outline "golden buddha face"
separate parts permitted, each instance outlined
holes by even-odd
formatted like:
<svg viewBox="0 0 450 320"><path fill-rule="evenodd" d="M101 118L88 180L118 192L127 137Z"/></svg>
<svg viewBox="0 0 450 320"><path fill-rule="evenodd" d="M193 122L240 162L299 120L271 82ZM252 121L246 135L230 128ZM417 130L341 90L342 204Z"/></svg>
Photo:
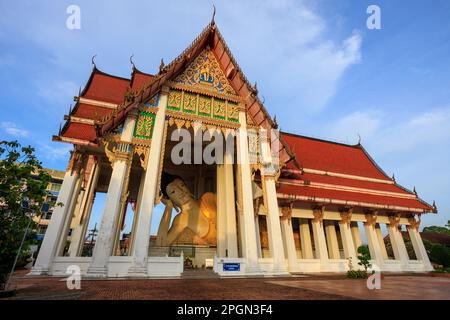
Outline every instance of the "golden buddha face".
<svg viewBox="0 0 450 320"><path fill-rule="evenodd" d="M166 192L168 196L176 206L180 207L182 206L193 199L192 195L190 191L186 185L181 179L177 178L175 180L168 184L166 188Z"/></svg>

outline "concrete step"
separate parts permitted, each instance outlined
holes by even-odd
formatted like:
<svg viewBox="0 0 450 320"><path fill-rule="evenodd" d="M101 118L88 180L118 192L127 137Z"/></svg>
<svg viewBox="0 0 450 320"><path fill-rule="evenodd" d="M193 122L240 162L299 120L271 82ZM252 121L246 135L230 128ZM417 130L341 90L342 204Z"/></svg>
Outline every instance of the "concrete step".
<svg viewBox="0 0 450 320"><path fill-rule="evenodd" d="M216 273L211 269L185 269L183 273L182 274L182 279L215 279L220 278L218 274Z"/></svg>

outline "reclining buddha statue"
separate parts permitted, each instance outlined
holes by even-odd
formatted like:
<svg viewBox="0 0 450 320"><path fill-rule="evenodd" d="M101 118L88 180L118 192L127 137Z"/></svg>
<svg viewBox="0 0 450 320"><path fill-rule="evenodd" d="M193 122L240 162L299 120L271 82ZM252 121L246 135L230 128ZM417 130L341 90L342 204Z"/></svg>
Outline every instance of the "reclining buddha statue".
<svg viewBox="0 0 450 320"><path fill-rule="evenodd" d="M169 246L175 244L206 245L211 245L215 246L217 242L216 235L216 217L217 213L216 198L215 194L210 192L206 192L197 200L180 177L163 172L161 179L161 191L163 196L162 201L166 206L158 231L156 245L163 246ZM178 212L170 226L173 207Z"/></svg>

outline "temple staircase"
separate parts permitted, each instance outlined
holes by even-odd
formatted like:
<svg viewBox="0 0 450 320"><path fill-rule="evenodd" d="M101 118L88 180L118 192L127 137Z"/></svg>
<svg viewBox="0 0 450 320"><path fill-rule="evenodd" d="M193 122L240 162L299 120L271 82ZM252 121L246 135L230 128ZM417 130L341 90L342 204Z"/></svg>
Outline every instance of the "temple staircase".
<svg viewBox="0 0 450 320"><path fill-rule="evenodd" d="M217 279L221 277L211 269L209 268L196 268L198 269L192 268L188 268L183 271L181 278L184 279Z"/></svg>

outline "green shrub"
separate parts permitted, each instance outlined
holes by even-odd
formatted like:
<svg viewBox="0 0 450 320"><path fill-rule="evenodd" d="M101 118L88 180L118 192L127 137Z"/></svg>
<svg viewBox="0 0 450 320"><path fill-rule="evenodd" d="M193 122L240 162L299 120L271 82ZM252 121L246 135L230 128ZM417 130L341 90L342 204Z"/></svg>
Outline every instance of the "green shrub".
<svg viewBox="0 0 450 320"><path fill-rule="evenodd" d="M450 267L450 249L443 245L439 244L433 244L430 249L430 252L429 257L431 261L437 264L441 265L445 268L446 268Z"/></svg>
<svg viewBox="0 0 450 320"><path fill-rule="evenodd" d="M371 256L370 257L370 252L368 246L364 245L360 245L357 250L358 256L358 261L359 259L358 265L363 266L366 274L367 274L367 269L372 266L370 262Z"/></svg>
<svg viewBox="0 0 450 320"><path fill-rule="evenodd" d="M368 277L368 273L364 270L349 270L347 273L347 277L351 279L366 279Z"/></svg>

